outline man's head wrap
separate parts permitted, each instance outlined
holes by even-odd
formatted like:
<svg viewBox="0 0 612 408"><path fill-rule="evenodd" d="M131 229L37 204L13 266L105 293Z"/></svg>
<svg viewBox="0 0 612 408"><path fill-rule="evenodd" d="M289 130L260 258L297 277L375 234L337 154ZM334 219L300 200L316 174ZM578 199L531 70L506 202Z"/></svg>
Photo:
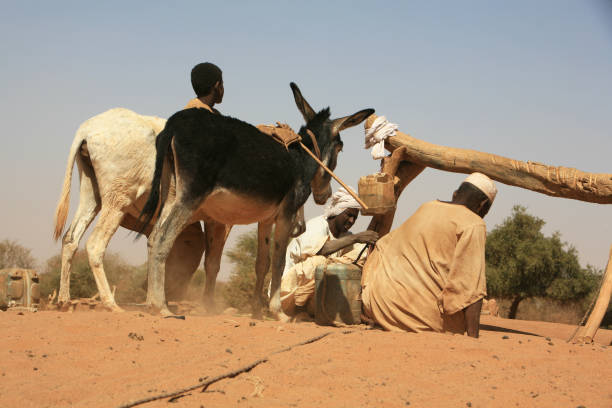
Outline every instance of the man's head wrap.
<svg viewBox="0 0 612 408"><path fill-rule="evenodd" d="M197 96L200 97L208 95L212 89L212 88L218 81L222 79L222 72L220 68L214 64L207 62L195 65L191 72L191 80L192 86Z"/></svg>
<svg viewBox="0 0 612 408"><path fill-rule="evenodd" d="M497 193L497 189L493 181L486 175L481 173L476 172L469 175L464 181L474 186L484 193L492 204L495 198Z"/></svg>
<svg viewBox="0 0 612 408"><path fill-rule="evenodd" d="M329 203L326 207L324 212L325 218L330 218L338 215L347 209L354 208L360 208L359 203L342 187L341 187L333 194Z"/></svg>

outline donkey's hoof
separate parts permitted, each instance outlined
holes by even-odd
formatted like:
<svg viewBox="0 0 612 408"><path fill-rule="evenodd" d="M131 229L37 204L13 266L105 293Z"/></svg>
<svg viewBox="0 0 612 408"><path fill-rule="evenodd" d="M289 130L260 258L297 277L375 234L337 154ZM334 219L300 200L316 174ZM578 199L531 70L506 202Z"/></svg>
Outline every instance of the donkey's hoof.
<svg viewBox="0 0 612 408"><path fill-rule="evenodd" d="M252 311L251 317L254 319L259 320L263 320L263 314L261 309L255 309L255 307Z"/></svg>
<svg viewBox="0 0 612 408"><path fill-rule="evenodd" d="M208 301L203 301L203 306L204 314L209 315L217 315L221 313L222 311L218 305L213 301L212 302Z"/></svg>
<svg viewBox="0 0 612 408"><path fill-rule="evenodd" d="M168 305L159 306L149 303L145 303L144 306L144 311L153 315L169 316L173 315L169 310L167 306Z"/></svg>
<svg viewBox="0 0 612 408"><path fill-rule="evenodd" d="M105 309L111 312L116 313L121 313L125 311L115 303L114 302L112 303L104 303L103 306Z"/></svg>
<svg viewBox="0 0 612 408"><path fill-rule="evenodd" d="M61 312L68 312L72 311L73 307L71 306L73 306L70 300L66 301L68 302L58 302L57 305L57 310Z"/></svg>
<svg viewBox="0 0 612 408"><path fill-rule="evenodd" d="M283 323L289 323L293 321L293 318L282 311L281 311L274 314L273 315L277 320Z"/></svg>
<svg viewBox="0 0 612 408"><path fill-rule="evenodd" d="M71 299L70 296L71 295L63 296L65 295L61 295L57 297L57 304L70 304Z"/></svg>
<svg viewBox="0 0 612 408"><path fill-rule="evenodd" d="M284 312L281 305L280 298L273 296L269 303L269 309L270 313L276 316L277 315Z"/></svg>
<svg viewBox="0 0 612 408"><path fill-rule="evenodd" d="M160 309L159 313L162 317L166 317L175 316L175 314L170 311L167 307L164 307Z"/></svg>

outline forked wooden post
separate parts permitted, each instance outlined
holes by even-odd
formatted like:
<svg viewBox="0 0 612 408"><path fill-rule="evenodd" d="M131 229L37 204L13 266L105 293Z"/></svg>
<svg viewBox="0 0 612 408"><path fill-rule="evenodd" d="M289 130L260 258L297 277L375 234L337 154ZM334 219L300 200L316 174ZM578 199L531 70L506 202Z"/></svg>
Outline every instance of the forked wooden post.
<svg viewBox="0 0 612 408"><path fill-rule="evenodd" d="M608 263L602 281L601 288L594 307L585 325L579 329L573 339L573 343L591 343L602 321L609 304L612 293L612 247L611 245Z"/></svg>

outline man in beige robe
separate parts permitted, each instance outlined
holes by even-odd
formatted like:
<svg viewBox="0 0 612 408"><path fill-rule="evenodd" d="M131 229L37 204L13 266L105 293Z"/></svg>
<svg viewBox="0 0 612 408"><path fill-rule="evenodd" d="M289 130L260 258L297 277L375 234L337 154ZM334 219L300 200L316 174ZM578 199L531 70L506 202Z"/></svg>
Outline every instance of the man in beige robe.
<svg viewBox="0 0 612 408"><path fill-rule="evenodd" d="M487 213L496 195L496 187L488 177L480 173L472 173L455 192L451 202L434 201L423 204L415 213L398 228L380 239L365 264L362 277L362 302L364 314L387 330L420 332L427 331L462 333L466 332L473 337L478 337L480 313L483 299L486 295L485 264L485 250L486 228L483 218Z"/></svg>

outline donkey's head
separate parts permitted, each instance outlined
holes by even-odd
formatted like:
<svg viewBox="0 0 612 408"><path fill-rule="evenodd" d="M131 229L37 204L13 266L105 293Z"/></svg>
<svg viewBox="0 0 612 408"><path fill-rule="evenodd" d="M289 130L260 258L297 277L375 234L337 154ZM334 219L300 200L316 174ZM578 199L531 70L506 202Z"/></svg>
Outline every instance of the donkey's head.
<svg viewBox="0 0 612 408"><path fill-rule="evenodd" d="M338 154L342 149L343 143L340 137L340 131L359 124L369 116L375 112L374 109L365 109L357 112L351 115L335 119L330 119L330 109L326 108L316 113L302 95L297 85L293 81L290 85L292 89L297 107L303 115L306 125L301 128L299 132L305 145L312 150L314 146L308 133L309 130L315 136L321 155L320 159L329 169L334 170L337 164L337 158ZM310 183L314 201L318 204L324 204L332 193L330 183L331 176L319 165Z"/></svg>

